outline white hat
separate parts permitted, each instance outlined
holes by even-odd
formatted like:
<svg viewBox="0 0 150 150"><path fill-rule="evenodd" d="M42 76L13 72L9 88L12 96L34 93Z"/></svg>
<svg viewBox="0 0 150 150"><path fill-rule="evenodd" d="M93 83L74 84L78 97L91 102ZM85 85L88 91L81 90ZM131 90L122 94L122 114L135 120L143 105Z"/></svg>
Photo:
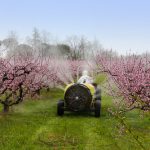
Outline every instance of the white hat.
<svg viewBox="0 0 150 150"><path fill-rule="evenodd" d="M82 73L83 77L84 76L88 75L88 71L86 70L85 69Z"/></svg>

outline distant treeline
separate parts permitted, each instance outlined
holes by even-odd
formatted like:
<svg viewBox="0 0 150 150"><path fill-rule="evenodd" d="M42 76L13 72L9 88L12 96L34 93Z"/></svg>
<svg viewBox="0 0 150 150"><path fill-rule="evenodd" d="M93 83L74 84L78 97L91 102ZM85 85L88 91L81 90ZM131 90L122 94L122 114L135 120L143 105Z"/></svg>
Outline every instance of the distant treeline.
<svg viewBox="0 0 150 150"><path fill-rule="evenodd" d="M5 56L6 57L10 57L15 55L19 55L28 56L35 55L43 57L54 57L52 56L63 57L69 59L77 60L78 59L84 59L92 57L99 52L106 55L113 56L117 56L117 53L112 51L112 50L105 50L97 40L91 41L86 38L82 36L81 37L77 36L72 36L68 37L65 41L61 42L56 41L58 40L51 39L50 41L51 36L46 32L40 32L38 29L34 28L31 36L30 36L26 38L25 42L20 43L16 35L12 32L7 38L3 39L0 41L0 45L1 55Z"/></svg>

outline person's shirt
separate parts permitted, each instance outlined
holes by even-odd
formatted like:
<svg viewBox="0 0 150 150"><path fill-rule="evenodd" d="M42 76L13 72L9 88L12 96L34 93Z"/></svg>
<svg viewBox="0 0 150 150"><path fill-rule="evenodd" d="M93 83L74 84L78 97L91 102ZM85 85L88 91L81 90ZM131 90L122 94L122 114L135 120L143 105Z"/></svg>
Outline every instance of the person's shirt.
<svg viewBox="0 0 150 150"><path fill-rule="evenodd" d="M82 83L87 83L92 84L93 82L93 81L92 77L87 76L89 75L83 75L85 76L81 76L77 83L84 84Z"/></svg>

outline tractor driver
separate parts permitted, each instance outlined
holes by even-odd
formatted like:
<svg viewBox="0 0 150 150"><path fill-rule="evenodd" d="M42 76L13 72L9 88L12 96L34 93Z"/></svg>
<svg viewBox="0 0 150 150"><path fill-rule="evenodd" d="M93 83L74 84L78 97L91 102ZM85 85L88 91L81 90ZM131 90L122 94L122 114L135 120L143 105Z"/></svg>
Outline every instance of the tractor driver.
<svg viewBox="0 0 150 150"><path fill-rule="evenodd" d="M83 70L82 76L80 78L77 83L84 84L85 83L92 84L93 85L95 89L95 93L94 94L95 100L101 100L101 90L98 86L97 83L94 83L92 77L88 76L88 72L85 70L84 72Z"/></svg>
<svg viewBox="0 0 150 150"><path fill-rule="evenodd" d="M78 81L77 83L84 84L82 83L87 83L92 84L93 82L93 81L92 77L88 76L88 71L84 70L86 71L83 71L82 75Z"/></svg>

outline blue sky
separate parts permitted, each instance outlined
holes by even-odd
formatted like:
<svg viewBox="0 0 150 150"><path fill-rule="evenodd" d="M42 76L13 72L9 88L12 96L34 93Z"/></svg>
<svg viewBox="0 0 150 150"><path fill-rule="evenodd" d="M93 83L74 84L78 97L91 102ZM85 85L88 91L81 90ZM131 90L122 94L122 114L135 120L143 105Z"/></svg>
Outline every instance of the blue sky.
<svg viewBox="0 0 150 150"><path fill-rule="evenodd" d="M9 31L13 30L17 32L20 38L25 38L26 36L31 34L33 28L36 27L40 30L45 30L62 40L66 37L72 35L83 35L88 38L91 39L97 38L100 42L105 48L111 48L119 52L124 54L131 49L131 52L141 53L145 51L150 51L150 0L0 0L0 40L6 37Z"/></svg>

